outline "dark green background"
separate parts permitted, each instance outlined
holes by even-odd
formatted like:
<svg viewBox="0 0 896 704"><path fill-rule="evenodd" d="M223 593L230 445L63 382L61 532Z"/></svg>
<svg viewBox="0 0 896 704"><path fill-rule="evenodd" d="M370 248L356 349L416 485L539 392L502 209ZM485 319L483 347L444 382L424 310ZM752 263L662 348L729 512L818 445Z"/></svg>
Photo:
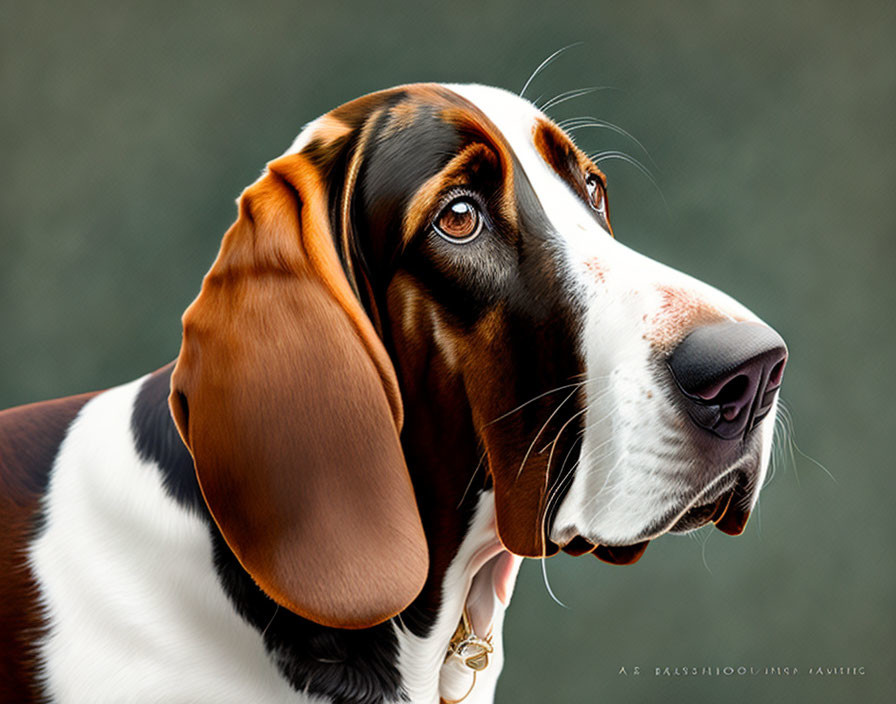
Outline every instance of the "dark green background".
<svg viewBox="0 0 896 704"><path fill-rule="evenodd" d="M828 468L836 481L800 453L781 462L745 535L736 540L716 532L659 540L636 567L616 568L591 559L552 558L546 565L554 590L570 608L554 605L542 584L538 563L526 563L506 625L507 657L498 702L888 702L894 700L894 459L894 208L896 117L896 15L893 2L736 3L516 2L412 4L277 2L6 2L0 32L2 187L0 191L0 401L2 406L115 385L172 360L179 346L179 316L195 293L235 212L233 199L293 138L304 122L357 95L411 80L475 81L518 90L541 59L564 45L581 40L535 81L530 96L595 85L615 87L560 106L553 116L594 115L625 127L648 147L667 206L647 179L622 161L606 162L616 235L636 249L724 288L780 330L792 352L783 391L799 447ZM654 667L799 667L797 677L655 677ZM646 161L636 144L603 129L578 132L586 149L621 148ZM865 667L865 676L809 677L809 667ZM640 677L616 674L640 665Z"/></svg>

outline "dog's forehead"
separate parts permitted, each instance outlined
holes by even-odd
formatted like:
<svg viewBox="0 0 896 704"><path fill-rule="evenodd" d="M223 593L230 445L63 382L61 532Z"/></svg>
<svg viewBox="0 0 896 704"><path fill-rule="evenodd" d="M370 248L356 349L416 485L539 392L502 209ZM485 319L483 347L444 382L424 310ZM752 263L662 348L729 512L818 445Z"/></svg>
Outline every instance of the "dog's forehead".
<svg viewBox="0 0 896 704"><path fill-rule="evenodd" d="M406 85L364 96L341 106L306 125L286 153L302 151L311 146L343 143L352 132L361 132L360 141L377 144L387 143L396 136L405 145L401 155L404 165L391 163L387 167L396 173L409 169L412 161L424 169L418 161L429 149L422 148L430 140L447 134L431 132L439 125L455 131L467 131L470 127L509 158L504 161L512 167L514 180L526 182L535 198L533 203L541 214L541 219L564 243L564 247L573 258L593 251L594 237L608 234L597 222L583 199L567 176L561 175L555 168L557 155L546 154L544 140L538 140L539 133L549 132L554 137L546 142L563 145L561 151L577 151L581 162L585 157L573 145L572 141L542 112L530 102L506 90L478 84L446 84L425 83ZM408 179L401 179L410 190L418 189L423 182L409 183ZM446 164L450 156L438 150ZM442 166L433 165L437 172Z"/></svg>
<svg viewBox="0 0 896 704"><path fill-rule="evenodd" d="M478 84L423 84L405 85L371 94L345 104L307 124L284 154L301 152L313 141L337 141L359 127L356 121L383 114L388 118L382 121L382 138L412 127L419 118L433 114L428 108L432 108L446 120L456 123L460 121L481 126L483 133L493 133L495 127L504 145L521 161L526 172L546 171L547 162L544 155L535 147L535 134L538 127L550 123L547 117L530 102L506 90Z"/></svg>

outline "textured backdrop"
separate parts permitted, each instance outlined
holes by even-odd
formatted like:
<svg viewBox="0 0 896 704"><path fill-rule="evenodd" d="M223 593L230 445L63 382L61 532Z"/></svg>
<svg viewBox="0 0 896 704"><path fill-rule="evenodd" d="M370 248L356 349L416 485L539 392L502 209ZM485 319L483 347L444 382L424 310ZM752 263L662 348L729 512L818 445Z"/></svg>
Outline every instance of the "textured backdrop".
<svg viewBox="0 0 896 704"><path fill-rule="evenodd" d="M896 564L892 547L896 410L893 383L896 143L896 13L893 2L613 3L462 1L436 4L269 2L7 2L0 25L2 188L0 192L0 407L117 384L162 365L177 354L180 315L195 293L235 212L233 199L293 138L304 122L350 98L391 85L420 80L483 82L518 90L543 57L577 41L532 84L532 99L590 85L607 88L557 107L555 118L589 114L625 127L646 147L605 129L578 133L584 147L620 149L646 163L660 187L623 161L607 161L615 234L634 248L715 284L747 304L785 336L792 352L783 392L797 450L782 442L775 474L744 536L738 539L710 532L661 539L634 568L557 557L544 564L553 590L568 608L550 600L537 562L525 565L506 627L508 657L498 702L894 701ZM656 668L736 668L733 675L656 675ZM863 667L864 675L809 675L816 668ZM763 675L766 668L798 668L796 675Z"/></svg>

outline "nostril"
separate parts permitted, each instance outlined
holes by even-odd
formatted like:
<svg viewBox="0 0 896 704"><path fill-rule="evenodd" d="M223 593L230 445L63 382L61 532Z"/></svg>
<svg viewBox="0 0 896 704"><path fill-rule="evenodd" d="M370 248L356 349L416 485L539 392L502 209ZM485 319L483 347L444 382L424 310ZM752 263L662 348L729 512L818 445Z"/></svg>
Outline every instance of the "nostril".
<svg viewBox="0 0 896 704"><path fill-rule="evenodd" d="M750 363L748 363L727 378L723 378L702 391L698 391L693 395L709 405L718 408L722 418L727 421L734 421L744 409L748 409L756 395L761 369Z"/></svg>
<svg viewBox="0 0 896 704"><path fill-rule="evenodd" d="M713 395L709 396L699 393L697 395L706 400L722 406L738 401L742 397L749 387L749 377L743 374L739 374L727 382Z"/></svg>
<svg viewBox="0 0 896 704"><path fill-rule="evenodd" d="M722 417L726 420L733 421L741 411L745 405L745 401L748 401L748 393L750 385L750 378L743 374L736 376L723 386L717 395L713 399L706 399L716 405L720 405Z"/></svg>
<svg viewBox="0 0 896 704"><path fill-rule="evenodd" d="M782 380L784 368L786 363L786 355L774 365L770 373L767 388L771 388L779 386Z"/></svg>

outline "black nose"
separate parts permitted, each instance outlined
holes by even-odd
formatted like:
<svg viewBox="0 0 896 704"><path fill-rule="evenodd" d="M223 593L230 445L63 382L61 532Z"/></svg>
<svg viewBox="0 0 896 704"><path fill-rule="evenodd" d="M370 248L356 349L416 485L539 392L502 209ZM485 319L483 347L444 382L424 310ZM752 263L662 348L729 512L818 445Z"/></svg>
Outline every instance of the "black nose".
<svg viewBox="0 0 896 704"><path fill-rule="evenodd" d="M700 327L689 334L672 352L667 361L673 376L686 401L689 415L697 425L726 440L741 437L758 424L770 409L780 384L787 357L787 348L782 338L772 329L759 323L741 322L724 322Z"/></svg>

